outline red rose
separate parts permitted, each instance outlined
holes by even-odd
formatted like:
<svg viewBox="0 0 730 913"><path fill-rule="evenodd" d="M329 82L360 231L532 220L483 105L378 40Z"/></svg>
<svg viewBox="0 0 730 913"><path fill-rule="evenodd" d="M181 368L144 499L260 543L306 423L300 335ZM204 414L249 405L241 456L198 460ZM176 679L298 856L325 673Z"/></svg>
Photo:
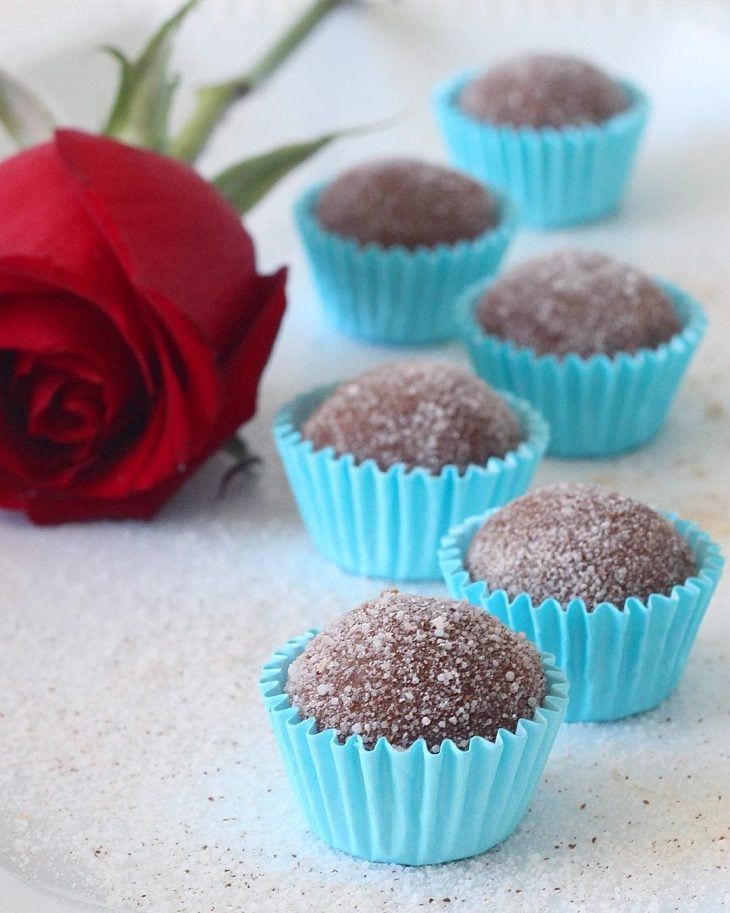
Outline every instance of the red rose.
<svg viewBox="0 0 730 913"><path fill-rule="evenodd" d="M234 209L189 167L167 157L75 131L62 130L52 142L23 152L0 165L0 506L24 510L35 523L50 523L108 517L150 518L188 475L254 414L259 377L268 358L283 313L285 270L264 278L255 272L253 244Z"/></svg>

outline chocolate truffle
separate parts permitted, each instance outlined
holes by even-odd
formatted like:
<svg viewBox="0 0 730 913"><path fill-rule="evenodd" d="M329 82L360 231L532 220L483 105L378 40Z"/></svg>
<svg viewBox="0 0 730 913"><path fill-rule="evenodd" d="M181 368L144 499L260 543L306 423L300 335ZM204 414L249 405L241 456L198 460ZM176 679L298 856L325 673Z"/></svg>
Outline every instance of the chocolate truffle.
<svg viewBox="0 0 730 913"><path fill-rule="evenodd" d="M575 598L583 599L589 611L601 602L610 602L621 608L628 596L645 600L653 593L669 593L674 585L682 584L697 571L696 563L688 544L671 522L646 505L610 490L587 484L561 483L536 490L513 501L489 517L474 537L467 553L465 565L473 580L485 580L491 591L503 589L511 599L524 592L530 595L535 606L551 597L564 604Z"/></svg>
<svg viewBox="0 0 730 913"><path fill-rule="evenodd" d="M400 461L408 468L421 467L437 475L445 465L454 464L463 472L469 464L485 465L490 457L501 457L518 446L521 438L517 420L500 396L474 375L443 360L408 360L383 364L340 386L314 411L301 428L303 437L312 441L316 450L331 445L337 454L352 453L358 463L372 458L382 470Z"/></svg>
<svg viewBox="0 0 730 913"><path fill-rule="evenodd" d="M573 57L553 54L528 54L508 60L494 67L465 86L458 100L462 110L477 120L520 127L552 127L559 128L569 125L599 124L628 107L629 98L621 85L588 62Z"/></svg>
<svg viewBox="0 0 730 913"><path fill-rule="evenodd" d="M518 346L532 348L536 353L563 356L573 352L586 358L595 353L616 354L620 352L632 353L641 348L655 348L681 330L681 325L668 295L650 279L634 268L597 252L574 250L563 251L529 260L511 269L491 285L478 304L476 318L486 333L512 341Z"/></svg>
<svg viewBox="0 0 730 913"><path fill-rule="evenodd" d="M409 249L454 243L474 238L496 225L499 213L496 201L483 185L460 173L444 167L409 159L392 159L361 165L346 171L325 188L316 205L316 217L326 230L357 241L361 244L375 243L385 247L401 245Z"/></svg>
<svg viewBox="0 0 730 913"><path fill-rule="evenodd" d="M494 741L500 727L514 732L520 718L532 719L546 692L546 680L541 659L533 645L494 617L464 601L403 594L393 590L359 606L322 629L290 667L285 690L303 718L314 717L319 730L334 728L342 740L353 734L360 735L366 748L372 748L381 736L397 747L406 748L422 736L431 751L437 751L443 739L452 739L459 748L467 748L473 735Z"/></svg>

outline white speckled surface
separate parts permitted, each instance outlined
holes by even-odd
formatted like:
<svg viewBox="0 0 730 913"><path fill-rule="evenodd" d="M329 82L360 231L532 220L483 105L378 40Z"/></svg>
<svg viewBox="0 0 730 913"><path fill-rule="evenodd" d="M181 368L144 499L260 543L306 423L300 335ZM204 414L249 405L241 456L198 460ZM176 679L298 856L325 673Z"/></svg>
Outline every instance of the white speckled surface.
<svg viewBox="0 0 730 913"><path fill-rule="evenodd" d="M544 462L538 482L579 479L601 482L697 520L726 546L730 546L728 383L730 187L730 20L727 3L539 3L489 4L415 1L340 11L262 94L228 121L205 162L210 171L235 157L330 127L405 112L397 126L338 144L286 181L250 218L265 267L291 262L290 311L263 386L260 413L246 434L265 461L255 478L235 484L223 502L214 498L224 459L214 458L151 525L126 523L35 529L13 514L0 515L0 810L0 909L5 913L74 913L84 897L110 909L181 913L308 911L520 910L715 913L730 904L730 619L730 586L721 584L676 694L654 712L621 723L564 727L532 808L519 830L497 850L466 862L419 870L371 865L331 852L308 834L294 805L256 691L259 666L280 642L379 592L380 583L346 576L314 554L300 525L269 436L270 416L282 401L305 387L353 373L395 353L336 337L320 317L288 212L294 197L306 183L373 154L401 152L443 158L426 97L431 84L458 67L490 61L514 48L549 47L580 51L645 86L656 108L629 202L615 219L574 232L520 235L509 261L568 243L599 247L686 287L707 306L711 329L660 439L639 453L604 462ZM169 4L35 3L33 24L15 2L5 2L8 26L0 35L3 63L54 89L56 106L87 127L99 120L113 71L91 48L115 36L128 47ZM294 4L211 2L193 16L180 44L179 63L200 78L222 75L247 60L254 45L284 23ZM463 363L465 355L455 346L440 351Z"/></svg>

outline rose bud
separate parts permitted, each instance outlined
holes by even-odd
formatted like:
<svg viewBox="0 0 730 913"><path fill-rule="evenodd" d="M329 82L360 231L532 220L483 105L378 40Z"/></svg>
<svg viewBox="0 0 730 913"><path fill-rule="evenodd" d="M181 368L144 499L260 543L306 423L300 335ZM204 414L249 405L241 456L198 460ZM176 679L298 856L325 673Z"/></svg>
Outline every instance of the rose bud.
<svg viewBox="0 0 730 913"><path fill-rule="evenodd" d="M51 141L0 163L0 506L24 511L37 524L101 518L150 518L196 468L254 414L260 376L270 353L285 306L285 270L267 278L256 274L253 243L232 206L189 167L171 158L78 131L60 130Z"/></svg>

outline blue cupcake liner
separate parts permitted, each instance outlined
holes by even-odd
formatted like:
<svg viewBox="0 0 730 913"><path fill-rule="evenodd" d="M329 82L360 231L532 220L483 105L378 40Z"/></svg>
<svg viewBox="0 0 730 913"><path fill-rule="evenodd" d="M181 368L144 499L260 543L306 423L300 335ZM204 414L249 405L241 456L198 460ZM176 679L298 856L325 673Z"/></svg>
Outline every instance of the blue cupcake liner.
<svg viewBox="0 0 730 913"><path fill-rule="evenodd" d="M673 588L670 595L653 594L645 601L630 596L621 608L605 601L589 612L583 600L575 599L564 605L551 598L536 606L525 592L511 600L503 590L489 591L486 581L473 581L463 563L472 538L494 509L456 525L442 540L438 558L450 596L483 608L514 630L523 632L539 649L554 654L556 665L565 671L571 688L566 718L567 722L615 720L654 708L670 695L680 679L701 622L720 577L724 562L719 547L695 524L670 513L665 514L688 543L698 564L698 574Z"/></svg>
<svg viewBox="0 0 730 913"><path fill-rule="evenodd" d="M515 213L507 198L499 194L500 222L496 227L475 238L452 245L441 244L431 248L421 247L411 250L399 245L386 247L371 243L364 245L323 229L314 213L318 197L326 185L322 182L304 193L295 206L295 219L308 256L325 312L331 323L344 333L367 341L392 344L421 345L445 341L456 336L454 306L461 292L478 279L496 273L516 228Z"/></svg>
<svg viewBox="0 0 730 913"><path fill-rule="evenodd" d="M341 743L334 728L318 732L313 718L302 720L284 690L290 664L304 649L316 630L288 641L264 667L259 685L287 772L311 831L334 848L371 861L419 865L440 863L478 854L507 838L523 817L542 773L567 705L567 681L548 655L542 657L548 684L547 694L532 720L520 719L514 733L500 728L494 743L480 737L471 738L468 749L459 749L452 740L445 740L437 753L430 752L422 738L403 751L380 738L373 749L365 749L360 736L351 736Z"/></svg>
<svg viewBox="0 0 730 913"><path fill-rule="evenodd" d="M613 357L599 353L586 358L573 353L561 358L554 355L538 355L534 350L485 333L474 316L478 302L493 280L481 283L466 292L457 306L457 317L462 337L468 349L475 372L490 385L527 399L546 418L550 427L549 455L565 457L605 457L637 448L652 439L661 429L687 366L705 331L707 320L701 306L680 288L656 278L655 283L670 297L683 329L668 341L654 349L641 349L632 354L620 353Z"/></svg>
<svg viewBox="0 0 730 913"><path fill-rule="evenodd" d="M492 124L477 120L461 110L458 101L462 88L479 73L468 71L448 79L436 88L433 98L436 115L453 163L474 177L507 192L516 203L521 219L530 226L542 228L576 225L605 217L617 208L624 194L649 112L648 100L637 87L625 81L621 83L631 99L630 107L601 124L539 128Z"/></svg>
<svg viewBox="0 0 730 913"><path fill-rule="evenodd" d="M484 465L470 465L463 474L453 465L447 466L436 476L421 468L408 469L401 462L383 470L372 460L356 463L352 454L337 456L330 446L315 451L312 442L303 438L299 429L304 421L337 385L330 385L306 393L282 407L274 421L274 437L305 527L319 552L350 573L395 581L440 579L437 553L440 537L453 525L475 512L501 505L527 491L548 440L547 424L527 403L506 393L501 395L520 423L524 441L502 458L493 457Z"/></svg>

